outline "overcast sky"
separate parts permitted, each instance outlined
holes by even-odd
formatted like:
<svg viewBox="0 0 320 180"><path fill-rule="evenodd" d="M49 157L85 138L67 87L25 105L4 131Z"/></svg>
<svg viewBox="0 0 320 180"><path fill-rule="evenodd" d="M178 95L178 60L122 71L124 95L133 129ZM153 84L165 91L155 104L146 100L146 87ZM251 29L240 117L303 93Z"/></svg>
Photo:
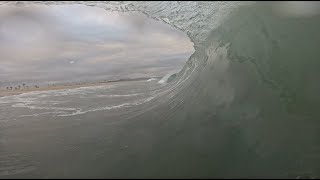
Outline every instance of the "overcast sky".
<svg viewBox="0 0 320 180"><path fill-rule="evenodd" d="M142 14L136 13L128 13L110 12L103 9L78 5L59 5L55 6L34 6L22 7L0 6L0 83L32 80L50 83L63 80L70 81L75 81L95 79L107 79L133 77L156 76L161 76L171 71L179 71L193 52L193 45L184 33L165 24L146 17Z"/></svg>

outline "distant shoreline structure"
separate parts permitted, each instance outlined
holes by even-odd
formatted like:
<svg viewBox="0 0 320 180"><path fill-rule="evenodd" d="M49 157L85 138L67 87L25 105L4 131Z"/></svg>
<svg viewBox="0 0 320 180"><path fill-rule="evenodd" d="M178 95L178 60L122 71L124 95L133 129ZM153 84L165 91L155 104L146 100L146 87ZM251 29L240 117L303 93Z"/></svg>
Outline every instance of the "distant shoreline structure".
<svg viewBox="0 0 320 180"><path fill-rule="evenodd" d="M98 86L105 84L111 83L124 82L139 81L152 79L160 79L163 77L143 77L141 78L125 78L114 80L107 80L90 82L76 83L65 83L49 84L46 86L40 86L36 85L28 86L24 84L21 87L20 85L15 87L11 86L9 86L14 88L2 87L0 90L0 97L15 95L17 95L29 92L38 91L60 90L67 89L71 89L83 87ZM21 88L16 88L16 87L20 87Z"/></svg>
<svg viewBox="0 0 320 180"><path fill-rule="evenodd" d="M149 77L131 78L125 78L110 80L88 80L68 82L60 82L54 83L36 82L19 82L21 83L13 82L9 82L1 83L0 81L0 89L6 88L8 87L9 89L11 86L13 91L15 87L17 87L26 88L27 86L32 87L38 86L39 87L55 85L55 86L64 85L88 84L97 83L117 82L127 81L131 81L146 80L154 78L157 79L162 78L162 76L156 76L154 77Z"/></svg>

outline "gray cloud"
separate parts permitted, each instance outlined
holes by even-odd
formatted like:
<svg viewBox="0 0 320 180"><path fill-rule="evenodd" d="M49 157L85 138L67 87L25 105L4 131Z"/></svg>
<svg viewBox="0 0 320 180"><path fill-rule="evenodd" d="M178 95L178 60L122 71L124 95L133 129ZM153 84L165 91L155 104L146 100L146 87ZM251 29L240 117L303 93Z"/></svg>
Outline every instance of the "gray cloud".
<svg viewBox="0 0 320 180"><path fill-rule="evenodd" d="M101 9L79 5L65 6L58 5L50 7L41 6L25 7L18 7L1 6L0 19L0 82L39 81L71 81L85 79L96 79L103 78L164 75L169 71L181 69L193 51L192 44L184 33L172 28L165 24L147 18L142 14L109 12Z"/></svg>

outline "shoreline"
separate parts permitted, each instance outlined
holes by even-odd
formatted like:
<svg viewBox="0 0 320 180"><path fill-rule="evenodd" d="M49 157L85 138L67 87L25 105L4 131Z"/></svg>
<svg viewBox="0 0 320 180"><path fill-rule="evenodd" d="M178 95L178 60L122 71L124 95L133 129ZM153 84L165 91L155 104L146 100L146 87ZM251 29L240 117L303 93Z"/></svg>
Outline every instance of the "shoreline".
<svg viewBox="0 0 320 180"><path fill-rule="evenodd" d="M91 83L81 84L63 85L59 85L42 87L36 88L34 87L29 89L11 90L0 90L0 98L3 97L8 96L19 95L24 93L40 91L44 91L59 90L70 89L74 89L83 87L87 87L104 86L109 85L117 83L135 81L140 81L149 79L151 78L143 78L145 79L140 78L142 79L128 80L122 80L105 82L101 82Z"/></svg>
<svg viewBox="0 0 320 180"><path fill-rule="evenodd" d="M61 85L46 87L32 88L28 89L12 90L0 90L0 97L10 96L23 94L24 93L40 91L44 91L59 90L70 89L74 89L83 87L87 87L100 86L108 84L106 83L95 83L97 84L92 84L74 85Z"/></svg>

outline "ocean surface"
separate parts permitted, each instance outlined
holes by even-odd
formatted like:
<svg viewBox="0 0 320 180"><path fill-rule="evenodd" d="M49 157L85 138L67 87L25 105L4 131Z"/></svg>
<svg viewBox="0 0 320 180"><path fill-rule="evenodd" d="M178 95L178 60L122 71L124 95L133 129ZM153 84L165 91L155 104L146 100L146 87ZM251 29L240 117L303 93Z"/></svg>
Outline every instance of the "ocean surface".
<svg viewBox="0 0 320 180"><path fill-rule="evenodd" d="M71 158L70 153L81 153L76 156L83 156L79 162L70 159L72 164L66 165L67 162L63 162L66 166L74 166L73 163L86 165L85 161L90 161L92 157L82 154L87 147L90 152L96 154L94 159L103 156L103 153L110 144L115 143L120 132L119 125L128 123L129 119L151 108L151 106L146 107L145 104L154 100L161 89L163 85L158 83L160 79L152 78L148 80L130 81L110 83L99 86L83 87L72 89L41 91L30 92L11 96L0 97L0 113L1 145L5 145L0 147L0 177L51 177L48 171L45 176L38 176L39 168L36 164L32 163L38 161L29 159L29 153L46 157L39 157L43 163L48 162L60 171L62 160L59 158L66 159ZM68 169L65 175L56 172L57 177L67 177L72 170ZM128 144L123 144L117 148L128 148ZM107 141L99 145L100 140ZM106 147L106 149L97 147L101 145ZM89 150L94 147L99 151ZM93 139L99 140L94 142L89 141ZM63 157L55 157L64 154ZM85 146L81 145L85 141Z"/></svg>
<svg viewBox="0 0 320 180"><path fill-rule="evenodd" d="M0 177L45 178L315 178L320 177L320 123L319 119L320 89L320 25L319 4L294 4L263 2L259 3L249 2L80 2L84 4L117 11L139 11L156 20L164 21L170 25L187 33L194 46L195 50L182 70L168 84L165 80L132 82L108 86L36 93L0 98ZM73 2L20 2L14 4L21 6L31 3L54 4L64 4Z"/></svg>

